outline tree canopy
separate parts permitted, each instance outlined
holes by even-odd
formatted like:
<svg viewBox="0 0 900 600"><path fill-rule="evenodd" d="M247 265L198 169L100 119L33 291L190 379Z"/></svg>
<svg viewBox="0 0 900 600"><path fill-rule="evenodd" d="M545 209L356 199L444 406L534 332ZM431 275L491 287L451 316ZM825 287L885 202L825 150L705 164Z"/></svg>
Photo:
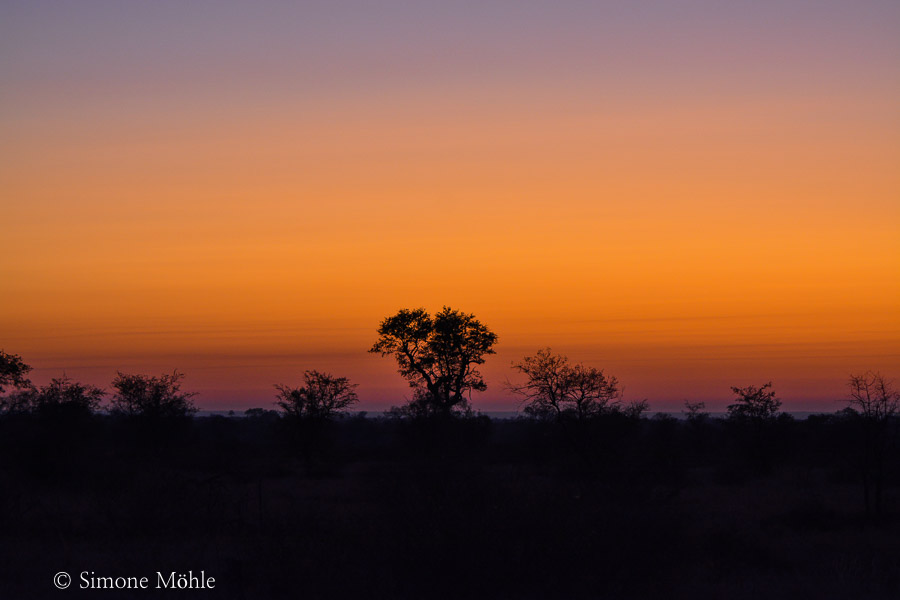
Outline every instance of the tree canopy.
<svg viewBox="0 0 900 600"><path fill-rule="evenodd" d="M303 419L324 420L330 419L343 412L359 400L354 390L357 386L353 384L345 377L338 377L312 370L306 370L304 374L304 385L296 388L283 385L275 385L278 391L276 404L283 410L286 416Z"/></svg>
<svg viewBox="0 0 900 600"><path fill-rule="evenodd" d="M552 353L550 348L545 348L513 365L515 369L527 377L526 382L520 385L508 385L509 389L524 398L526 403L525 413L533 416L561 418L571 415L580 420L620 409L620 395L617 378L603 374L602 370L580 364L571 365L566 356Z"/></svg>
<svg viewBox="0 0 900 600"><path fill-rule="evenodd" d="M900 411L900 393L893 390L891 382L879 373L875 372L867 372L863 374L851 376L848 383L850 389L849 408L860 416L871 421L886 422Z"/></svg>
<svg viewBox="0 0 900 600"><path fill-rule="evenodd" d="M9 354L0 349L0 395L6 391L6 385L18 389L27 387L31 384L26 375L31 371L31 367L23 362L20 356L15 354Z"/></svg>
<svg viewBox="0 0 900 600"><path fill-rule="evenodd" d="M468 409L467 393L486 390L486 385L477 367L485 362L485 356L494 353L493 347L498 336L474 316L446 307L432 317L424 308L400 310L397 314L384 319L377 330L379 337L369 352L394 356L399 367L398 371L415 391L412 403L419 413L448 415Z"/></svg>
<svg viewBox="0 0 900 600"><path fill-rule="evenodd" d="M727 407L729 419L747 419L757 422L764 422L775 418L778 414L781 404L781 400L777 398L770 382L758 387L750 385L744 388L732 387L732 391L737 397L737 401Z"/></svg>
<svg viewBox="0 0 900 600"><path fill-rule="evenodd" d="M7 402L7 411L15 413L29 413L43 417L62 418L79 418L89 416L100 408L100 404L105 394L104 390L98 387L77 382L64 375L60 378L54 378L48 385L37 387L31 386L12 395Z"/></svg>
<svg viewBox="0 0 900 600"><path fill-rule="evenodd" d="M190 416L198 410L191 400L197 393L181 391L181 384L184 374L176 371L171 374L165 374L158 377L139 374L126 374L119 372L111 384L115 390L110 407L111 413L126 416L150 418L169 418Z"/></svg>

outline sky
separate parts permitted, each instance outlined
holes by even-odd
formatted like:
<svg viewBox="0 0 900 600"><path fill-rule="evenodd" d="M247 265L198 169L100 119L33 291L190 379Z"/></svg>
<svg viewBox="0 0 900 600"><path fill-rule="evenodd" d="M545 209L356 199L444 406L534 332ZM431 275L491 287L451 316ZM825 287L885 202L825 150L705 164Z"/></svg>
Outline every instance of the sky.
<svg viewBox="0 0 900 600"><path fill-rule="evenodd" d="M730 387L771 382L790 410L839 410L850 374L872 369L900 379L900 3L892 1L400 2L86 2L0 2L0 349L23 356L37 384L63 374L107 388L117 371L159 374L178 368L203 409L272 407L275 383L299 385L305 368L328 371L356 381L363 410L380 411L411 396L391 359L367 353L380 320L402 308L450 306L475 315L499 335L497 353L482 367L489 389L473 399L481 410L515 410L519 404L504 388L513 362L545 346L618 377L628 400L648 399L655 410L679 411L687 398L721 410L731 399Z"/></svg>

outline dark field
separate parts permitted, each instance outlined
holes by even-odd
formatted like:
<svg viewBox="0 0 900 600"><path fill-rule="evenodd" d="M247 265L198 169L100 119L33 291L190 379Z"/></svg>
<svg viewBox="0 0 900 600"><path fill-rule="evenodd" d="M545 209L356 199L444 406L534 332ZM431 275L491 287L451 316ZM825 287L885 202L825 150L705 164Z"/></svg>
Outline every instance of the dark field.
<svg viewBox="0 0 900 600"><path fill-rule="evenodd" d="M612 415L583 424L477 418L446 420L370 419L355 417L312 426L265 413L253 418L203 417L161 425L100 415L75 420L8 415L0 421L0 598L172 597L201 595L212 598L895 598L900 596L900 521L896 519L898 454L891 448L884 463L882 510L866 515L862 482L865 443L857 423L845 416L816 416L800 421L783 416L760 429L745 423L706 418L689 421ZM82 570L101 576L149 576L151 590L78 590ZM155 590L156 571L215 576L213 590ZM51 579L60 570L73 574L72 588L57 591Z"/></svg>

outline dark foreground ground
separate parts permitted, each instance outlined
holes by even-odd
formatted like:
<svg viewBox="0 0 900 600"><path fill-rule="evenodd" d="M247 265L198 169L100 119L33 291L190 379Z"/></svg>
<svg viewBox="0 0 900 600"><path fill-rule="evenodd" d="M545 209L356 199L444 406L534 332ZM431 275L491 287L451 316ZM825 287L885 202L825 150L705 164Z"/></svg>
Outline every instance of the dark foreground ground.
<svg viewBox="0 0 900 600"><path fill-rule="evenodd" d="M269 414L254 418L206 417L175 424L146 424L97 416L81 421L7 417L0 421L0 598L384 598L900 598L900 530L896 451L887 453L882 517L865 517L860 465L865 456L854 424L836 416L772 422L761 428L716 420L632 419L616 416L582 425L476 419L444 423L352 418L323 427L300 426ZM148 576L150 590L78 590L83 570L98 576ZM216 578L213 590L156 590L156 572L190 572ZM70 589L56 590L52 576L63 570L74 576Z"/></svg>

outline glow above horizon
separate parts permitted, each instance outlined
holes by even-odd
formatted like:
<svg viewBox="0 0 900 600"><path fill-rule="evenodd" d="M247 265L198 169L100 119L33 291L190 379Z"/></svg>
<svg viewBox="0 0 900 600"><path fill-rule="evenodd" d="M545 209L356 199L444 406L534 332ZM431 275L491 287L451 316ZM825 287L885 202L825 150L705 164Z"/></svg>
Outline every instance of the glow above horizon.
<svg viewBox="0 0 900 600"><path fill-rule="evenodd" d="M516 406L501 388L512 361L545 346L618 375L630 399L648 398L655 409L677 410L683 398L706 399L714 409L729 401L729 386L772 381L789 409L838 407L848 373L874 369L900 377L900 8L894 3L607 3L475 3L306 4L303 8L263 4L125 5L87 2L76 5L25 4L0 6L0 219L4 251L0 259L0 348L23 355L40 383L63 373L104 386L118 370L154 373L179 368L204 408L268 406L274 383L298 383L303 369L330 370L360 383L361 408L375 410L400 402L409 391L389 360L366 354L380 320L402 307L452 307L474 313L501 336L497 354L484 366L490 390L476 398L476 407L497 410Z"/></svg>

